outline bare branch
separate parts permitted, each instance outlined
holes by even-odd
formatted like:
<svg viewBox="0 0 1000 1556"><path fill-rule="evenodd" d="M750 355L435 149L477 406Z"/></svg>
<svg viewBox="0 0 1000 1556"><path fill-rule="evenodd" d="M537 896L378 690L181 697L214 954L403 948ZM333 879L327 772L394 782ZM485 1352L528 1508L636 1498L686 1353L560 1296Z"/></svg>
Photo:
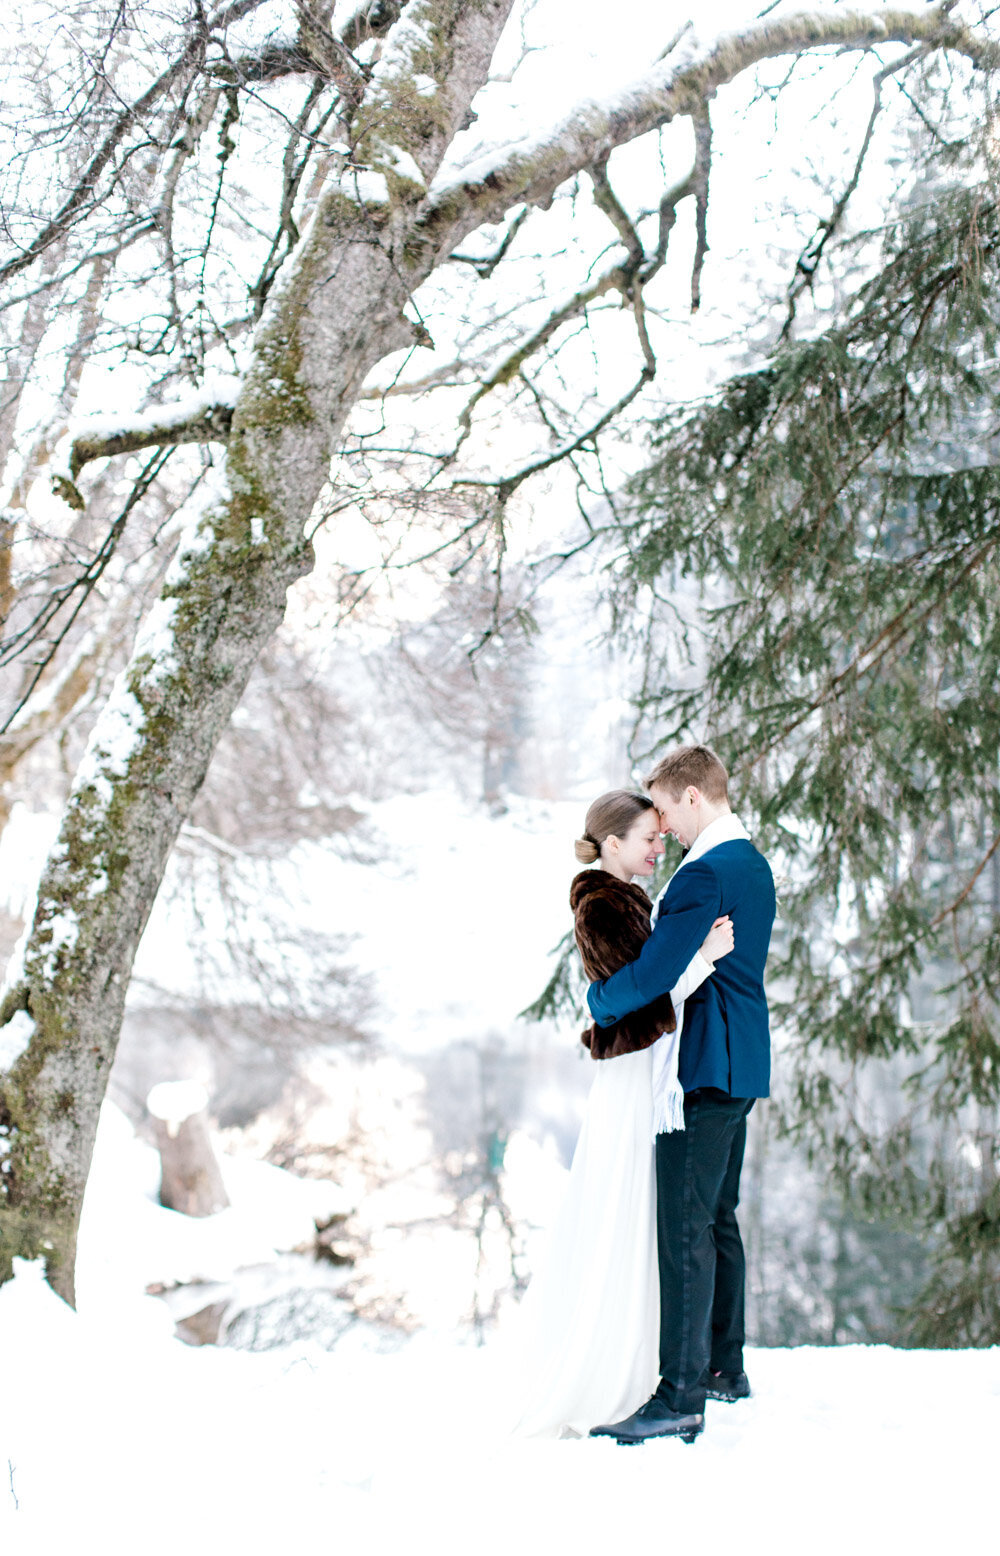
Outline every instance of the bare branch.
<svg viewBox="0 0 1000 1556"><path fill-rule="evenodd" d="M4 471L14 446L15 429L24 390L38 351L54 312L55 300L41 293L37 293L29 299L21 320L17 345L7 358L5 379L0 402L0 472ZM55 266L55 254L49 254L49 258Z"/></svg>
<svg viewBox="0 0 1000 1556"><path fill-rule="evenodd" d="M154 447L163 448L192 443L227 442L233 413L233 399L204 405L192 414L189 402L181 402L178 407L166 406L152 409L131 425L110 426L104 418L92 418L93 430L88 430L86 418L77 423L71 446L68 471L74 481L86 464L97 459ZM83 503L78 493L74 502L66 493L66 476L56 475L53 479L57 492L75 507Z"/></svg>
<svg viewBox="0 0 1000 1556"><path fill-rule="evenodd" d="M593 423L577 435L546 455L541 456L510 475L495 480L471 478L456 480L455 485L495 489L501 504L505 504L521 484L530 477L566 458L593 441L639 394L654 375L655 369L646 361L637 380L628 391Z"/></svg>
<svg viewBox="0 0 1000 1556"><path fill-rule="evenodd" d="M460 435L456 449L461 446L470 431L472 411L485 396L504 384L509 383L519 374L526 361L549 342L563 325L584 313L588 305L611 290L625 291L628 283L622 267L616 266L608 271L597 281L575 293L551 313L541 326L501 360L479 385L459 416Z"/></svg>
<svg viewBox="0 0 1000 1556"><path fill-rule="evenodd" d="M0 284L26 268L57 239L66 233L80 214L98 202L97 183L106 166L130 129L153 107L172 85L203 58L209 35L256 9L264 0L233 0L207 23L207 28L197 30L183 51L134 103L126 106L93 156L67 199L57 213L22 253L0 266Z"/></svg>
<svg viewBox="0 0 1000 1556"><path fill-rule="evenodd" d="M645 257L643 247L632 222L611 186L607 173L608 157L604 157L588 170L593 184L595 203L607 215L618 232L627 251L630 263L633 267L637 267Z"/></svg>
<svg viewBox="0 0 1000 1556"><path fill-rule="evenodd" d="M212 85L203 88L192 112L188 115L183 133L176 144L173 157L167 167L154 219L162 237L164 252L164 266L169 286L172 321L179 336L181 331L181 312L177 292L177 266L173 243L173 206L176 189L182 170L197 148L215 113L220 95L220 87Z"/></svg>
<svg viewBox="0 0 1000 1556"><path fill-rule="evenodd" d="M449 258L456 263L464 263L473 267L481 278L488 279L506 255L516 235L530 214L530 207L526 205L515 215L498 248L492 256L482 257L453 253Z"/></svg>
<svg viewBox="0 0 1000 1556"><path fill-rule="evenodd" d="M422 253L428 246L439 259L477 226L501 221L513 204L544 205L567 179L603 161L613 149L667 124L677 116L695 116L718 89L763 60L828 47L868 50L895 42L908 45L922 43L957 52L982 69L1000 64L1000 45L965 28L937 7L920 13L888 9L868 16L857 12L806 13L767 22L722 39L701 59L681 66L667 58L611 100L581 105L565 120L538 135L533 141L521 141L483 156L438 182L407 246L407 262L423 269L427 262Z"/></svg>
<svg viewBox="0 0 1000 1556"><path fill-rule="evenodd" d="M4 735L0 737L0 823L4 818L3 786L7 784L24 755L48 733L59 727L88 690L92 682L98 658L96 643L92 635L88 635L80 645L57 677L53 677L33 708L30 703L22 705L19 715L11 720Z"/></svg>
<svg viewBox="0 0 1000 1556"><path fill-rule="evenodd" d="M695 163L692 179L696 200L696 247L692 267L691 290L691 312L698 312L701 299L701 274L708 249L707 228L707 218L712 140L712 128L708 102L693 116L696 148Z"/></svg>
<svg viewBox="0 0 1000 1556"><path fill-rule="evenodd" d="M86 252L65 269L57 271L48 277L44 278L29 290L7 300L0 306L3 310L14 309L29 300L63 284L95 261L115 258L130 246L155 228L155 219L147 218L132 224L122 224L118 230L120 235L106 247Z"/></svg>
<svg viewBox="0 0 1000 1556"><path fill-rule="evenodd" d="M787 339L794 322L798 302L805 290L811 288L815 274L829 241L839 228L851 198L858 186L866 157L872 141L876 122L882 110L882 87L888 78L927 55L930 47L922 42L898 60L891 63L876 75L874 82L874 102L850 179L836 202L830 215L820 223L814 238L800 256L796 264L796 275L789 289L787 314L780 336L781 341Z"/></svg>
<svg viewBox="0 0 1000 1556"><path fill-rule="evenodd" d="M11 509L26 508L30 487L50 457L54 447L66 429L66 423L75 402L86 359L96 334L106 281L111 267L108 258L96 257L86 290L79 304L79 314L74 342L67 354L63 384L52 419L43 425L23 460L12 490L10 502Z"/></svg>
<svg viewBox="0 0 1000 1556"><path fill-rule="evenodd" d="M277 257L284 239L286 255L298 240L299 233L293 217L293 206L317 135L312 135L305 154L296 161L296 152L312 111L324 88L323 82L317 79L312 85L294 122L292 132L287 141L282 164L283 171L282 196L278 227L257 280L251 288L249 294L254 304L254 316L258 318L285 255ZM322 128L336 105L332 105L321 119L317 131Z"/></svg>

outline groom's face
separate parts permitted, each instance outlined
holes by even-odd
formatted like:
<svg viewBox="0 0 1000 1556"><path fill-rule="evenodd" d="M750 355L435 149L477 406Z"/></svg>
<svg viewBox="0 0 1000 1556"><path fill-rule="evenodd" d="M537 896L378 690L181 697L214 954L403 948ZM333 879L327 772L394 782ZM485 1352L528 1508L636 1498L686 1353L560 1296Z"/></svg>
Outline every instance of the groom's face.
<svg viewBox="0 0 1000 1556"><path fill-rule="evenodd" d="M654 783L650 789L650 796L659 814L662 831L673 835L684 848L689 848L697 835L698 830L697 807L693 801L697 791L690 786L676 798L662 785Z"/></svg>

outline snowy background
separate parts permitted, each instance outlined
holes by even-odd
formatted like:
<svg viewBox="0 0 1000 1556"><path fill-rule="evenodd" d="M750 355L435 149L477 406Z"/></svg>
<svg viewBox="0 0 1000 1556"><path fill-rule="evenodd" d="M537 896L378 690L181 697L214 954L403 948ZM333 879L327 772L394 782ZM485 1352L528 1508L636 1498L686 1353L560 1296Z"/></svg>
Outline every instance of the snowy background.
<svg viewBox="0 0 1000 1556"><path fill-rule="evenodd" d="M47 1553L79 1541L104 1553L298 1550L602 1552L629 1542L780 1553L993 1548L995 1519L988 1501L1000 1408L1000 1352L902 1352L875 1343L920 1281L922 1251L901 1232L854 1222L759 1107L753 1113L743 1212L749 1247L750 1402L709 1405L707 1434L696 1444L524 1443L505 1438L504 1334L564 1183L592 1072L572 1024L524 1023L517 1014L541 992L568 918L573 841L594 795L633 776L626 756L635 668L605 652L588 563L549 580L536 636L498 700L509 750L501 804L485 801L477 743L462 726L429 715L386 645L401 623L423 629L440 600L440 577L408 574L331 639L341 569L377 567L382 546L358 514L317 535L318 570L292 594L280 662L257 677L180 843L141 947L83 1214L75 1314L24 1264L0 1293L0 1552ZM708 306L692 318L686 301L693 232L685 211L651 325L664 366L665 396L697 393L774 340L775 298L851 164L871 104L871 80L848 59L806 63L781 89L741 82L716 114ZM688 13L650 3L612 27L603 0L528 7L530 50L508 80L523 40L514 32L477 109L480 150L555 118L582 92L605 96L673 39ZM21 796L0 838L0 971L24 924L91 713L26 764ZM231 1207L199 1221L162 1208L146 1098L154 1084L200 1081ZM523 330L586 273L601 218L574 192L546 239L558 258L514 251L524 293ZM615 185L637 210L670 168L690 166L689 126L614 154ZM511 536L510 570L557 544L576 523L575 494L556 472ZM585 360L606 400L628 352L611 311L562 358L568 380ZM149 371L106 357L89 367L81 410L134 411ZM421 296L443 362L478 323L452 273ZM885 190L901 180L903 133L893 121L850 212L854 230L881 219ZM289 733L273 709L302 711L300 682L319 698L313 766L272 772ZM503 405L481 423L483 457L506 469L537 442ZM750 21L766 8L735 1L706 8L702 32ZM607 454L612 483L646 457L643 439L623 437ZM316 1227L334 1219L336 1263L314 1258ZM58 507L39 480L31 515L39 523ZM276 5L253 20L280 30L288 21ZM358 438L386 412L361 405Z"/></svg>
<svg viewBox="0 0 1000 1556"><path fill-rule="evenodd" d="M363 1207L381 1292L406 1292L408 1325L363 1317L337 1290L356 1276L289 1252L309 1245L314 1219L346 1208L363 1185L356 1164L326 1180L304 1179L235 1151L220 1153L231 1208L199 1221L158 1206L159 1159L112 1101L105 1105L81 1232L77 1314L50 1292L38 1266L20 1264L16 1280L0 1290L0 1548L26 1556L79 1540L100 1552L310 1549L598 1551L637 1539L659 1549L684 1540L706 1551L895 1550L927 1553L992 1539L988 1502L1000 1401L1000 1352L901 1352L878 1346L750 1350L753 1399L734 1406L709 1403L706 1435L690 1448L674 1441L627 1451L610 1442L525 1443L504 1438L503 1325L478 1347L468 1314L477 1274L469 1235L434 1214L443 1181L433 1171L423 1055L489 1033L538 1059L538 1079L506 1148L504 1194L524 1225L543 1226L559 1194L561 1151L590 1078L567 1032L551 1038L568 1063L552 1069L546 1036L515 1021L545 971L544 949L564 930L568 843L577 826L576 804L520 805L493 821L442 795L390 801L377 809L379 827L396 839L390 866L300 869L304 888L358 935L353 954L375 977L383 1052L355 1061L368 1131L389 1133L388 1157L401 1171L380 1176ZM236 1290L245 1309L227 1345L190 1346L175 1335L174 1320ZM168 955L170 925L154 922L145 955ZM471 864L477 881L497 881L497 890L470 891ZM456 950L445 962L434 950L445 937ZM524 885L511 912L510 877Z"/></svg>

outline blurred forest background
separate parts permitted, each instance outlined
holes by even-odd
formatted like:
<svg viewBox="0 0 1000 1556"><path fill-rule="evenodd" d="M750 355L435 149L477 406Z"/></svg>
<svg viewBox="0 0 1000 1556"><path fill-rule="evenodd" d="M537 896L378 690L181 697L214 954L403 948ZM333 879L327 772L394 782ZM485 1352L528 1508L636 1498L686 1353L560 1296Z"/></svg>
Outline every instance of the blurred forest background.
<svg viewBox="0 0 1000 1556"><path fill-rule="evenodd" d="M566 936L573 841L590 798L645 771L654 752L682 738L709 739L732 767L735 804L780 878L770 986L775 1015L776 1095L754 1111L743 1199L754 1344L1000 1344L1000 774L1000 572L997 19L982 3L822 9L804 23L793 6L725 3L707 23L662 4L612 26L602 7L527 0L510 11L473 113L427 169L407 126L448 79L435 54L440 5L250 0L223 7L26 4L7 32L0 327L7 376L0 405L0 960L11 959L0 1030L0 1130L27 1134L24 1075L50 1051L39 987L63 999L87 912L115 871L99 861L74 897L55 867L95 805L110 833L143 783L121 738L120 677L152 723L204 698L157 611L192 558L231 545L235 580L273 536L267 503L234 541L237 501L253 484L233 452L264 384L283 426L275 483L294 462L299 380L273 342L311 241L348 187L370 248L405 210L407 242L464 189L465 227L416 281L370 364L361 347L339 439L306 506L311 569L297 556L284 618L251 654L233 711L175 758L193 777L165 872L128 912L142 933L107 1095L152 1140L147 1094L161 1080L201 1080L217 1147L339 1184L346 1207L316 1233L332 1277L327 1308L293 1261L265 1316L229 1324L232 1344L338 1331L338 1313L400 1333L440 1319L482 1335L523 1287L574 1142L590 1076L577 1041L582 986ZM635 123L553 161L580 127L624 102ZM364 104L389 80L406 83L406 114L365 127ZM472 197L518 158L529 168L498 210ZM6 1234L28 1182L11 1145ZM640 63L670 109L637 108Z"/></svg>

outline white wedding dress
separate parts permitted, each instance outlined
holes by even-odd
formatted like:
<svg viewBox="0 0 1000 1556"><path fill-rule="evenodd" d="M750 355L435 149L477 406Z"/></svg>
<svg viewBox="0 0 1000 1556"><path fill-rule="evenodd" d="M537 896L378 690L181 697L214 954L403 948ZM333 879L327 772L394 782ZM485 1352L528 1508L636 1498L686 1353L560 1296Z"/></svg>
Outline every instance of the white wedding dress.
<svg viewBox="0 0 1000 1556"><path fill-rule="evenodd" d="M650 1396L658 1380L659 1298L655 1214L656 1201L652 1087L654 1051L666 1037L647 1050L595 1063L594 1079L563 1202L552 1227L546 1253L526 1293L513 1326L508 1384L516 1395L513 1431L521 1437L566 1437L587 1434L592 1426L624 1419ZM672 992L680 1035L683 1002L715 969L698 952Z"/></svg>

